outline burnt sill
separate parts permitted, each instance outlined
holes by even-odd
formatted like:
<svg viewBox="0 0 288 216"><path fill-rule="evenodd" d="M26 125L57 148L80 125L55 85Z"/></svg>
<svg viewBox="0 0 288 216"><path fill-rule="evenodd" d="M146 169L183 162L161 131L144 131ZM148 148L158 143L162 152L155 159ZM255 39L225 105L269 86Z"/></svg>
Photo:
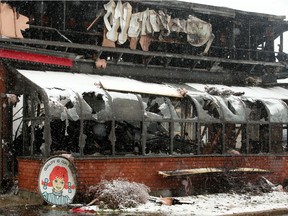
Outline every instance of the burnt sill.
<svg viewBox="0 0 288 216"><path fill-rule="evenodd" d="M239 158L244 157L242 158L249 157L288 157L288 152L282 152L284 153L271 154L273 153L251 154L243 154L239 155L225 154L218 154L188 155L131 155L133 154L127 155L117 155L113 156L111 155L107 155L91 156L93 155L75 156L73 155L74 159L78 160L93 159L127 159L132 158L130 159L141 158L169 158L189 158L196 157L194 158L205 157L205 158L212 157L241 157ZM38 160L40 161L45 160L42 156L38 155L33 155L35 156L22 156L16 157L20 159ZM61 157L61 154L57 155Z"/></svg>

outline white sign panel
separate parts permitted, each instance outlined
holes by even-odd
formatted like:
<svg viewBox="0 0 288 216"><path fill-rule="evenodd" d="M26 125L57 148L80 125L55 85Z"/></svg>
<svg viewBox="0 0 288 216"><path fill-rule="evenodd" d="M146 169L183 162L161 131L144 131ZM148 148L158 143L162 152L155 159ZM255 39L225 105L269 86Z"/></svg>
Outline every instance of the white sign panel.
<svg viewBox="0 0 288 216"><path fill-rule="evenodd" d="M42 197L47 203L54 205L66 205L72 203L74 197L76 193L76 170L74 166L71 161L64 157L60 156L56 156L50 158L45 162L40 171L39 182L39 186Z"/></svg>

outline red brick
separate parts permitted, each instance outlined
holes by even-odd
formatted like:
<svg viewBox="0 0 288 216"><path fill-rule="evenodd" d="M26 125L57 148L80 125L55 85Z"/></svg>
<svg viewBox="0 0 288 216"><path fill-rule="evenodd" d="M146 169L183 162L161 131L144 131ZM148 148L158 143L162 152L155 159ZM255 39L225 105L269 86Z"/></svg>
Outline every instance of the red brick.
<svg viewBox="0 0 288 216"><path fill-rule="evenodd" d="M121 178L137 182L143 182L153 190L158 189L162 189L182 186L180 180L176 178L164 178L158 174L158 170L168 170L185 169L209 167L226 168L249 167L267 169L273 172L273 175L266 175L276 183L282 183L288 173L288 156L238 156L234 157L208 156L198 156L187 158L180 157L158 158L136 158L88 159L75 160L75 166L77 170L78 182L78 187L81 189L85 188L85 185L94 185L98 183L103 179L109 180L114 179ZM20 159L19 162L19 188L31 191L38 190L38 177L42 162L38 160ZM199 176L193 176L193 184L198 182L200 185L203 181L203 177ZM256 178L252 176L249 178Z"/></svg>

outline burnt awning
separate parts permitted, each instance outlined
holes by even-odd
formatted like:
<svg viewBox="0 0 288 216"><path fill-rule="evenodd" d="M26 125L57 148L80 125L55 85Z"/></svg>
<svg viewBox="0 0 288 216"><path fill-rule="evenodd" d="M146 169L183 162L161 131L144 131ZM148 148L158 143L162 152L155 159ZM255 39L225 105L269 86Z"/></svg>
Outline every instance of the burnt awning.
<svg viewBox="0 0 288 216"><path fill-rule="evenodd" d="M262 102L264 104L269 116L269 118L268 118L271 123L287 123L288 121L288 107L286 103L281 100L277 99L260 99Z"/></svg>
<svg viewBox="0 0 288 216"><path fill-rule="evenodd" d="M18 70L18 73L22 75L40 89L42 89L47 95L51 118L71 119L75 121L79 119L80 117L88 119L92 118L99 121L116 120L142 120L144 113L143 105L141 99L136 95L139 93L159 95L173 97L182 97L182 96L177 89L164 84L146 83L131 79L118 77L103 76L92 74L85 74L61 72L49 71Z"/></svg>
<svg viewBox="0 0 288 216"><path fill-rule="evenodd" d="M240 122L238 123L249 121L248 117L251 110L246 106L246 102L255 103L259 101L264 105L266 110L268 114L267 122L274 123L288 123L288 105L284 102L288 100L288 89L279 86L263 88L265 87L243 87L235 86L213 85L208 85L196 83L185 83L192 89L190 92L191 97L195 97L199 98L199 95L207 95L207 88L214 89L213 93L208 95L217 105L217 109L219 110L220 118L225 122ZM205 116L199 121L206 121L208 120L207 116Z"/></svg>
<svg viewBox="0 0 288 216"><path fill-rule="evenodd" d="M186 83L186 85L187 85L193 89L194 89L193 94L205 93L206 91L205 89L208 87L212 88L213 87L223 92L223 91L227 90L231 92L231 94L236 93L245 93L240 97L243 98L247 98L260 99L258 98L275 99L288 100L288 89L278 86L268 87L248 86L233 86L219 85L215 84L215 85L211 84L207 85L208 84L192 83Z"/></svg>
<svg viewBox="0 0 288 216"><path fill-rule="evenodd" d="M55 118L77 120L81 118L86 119L94 119L98 121L119 120L130 120L141 121L146 116L145 109L145 105L141 98L140 94L153 95L157 95L167 97L182 98L184 94L178 90L187 87L187 92L186 97L189 97L194 104L197 110L197 116L195 120L201 122L244 123L249 121L249 110L246 105L247 101L251 102L260 101L263 103L268 114L267 122L276 123L288 123L288 109L285 101L288 100L288 90L282 87L272 87L268 88L258 87L246 87L215 85L208 85L196 83L174 84L160 84L143 82L128 78L109 76L51 71L18 70L17 73L34 84L46 94L48 99L47 103L50 111L50 117ZM207 87L218 89L212 93L207 91Z"/></svg>

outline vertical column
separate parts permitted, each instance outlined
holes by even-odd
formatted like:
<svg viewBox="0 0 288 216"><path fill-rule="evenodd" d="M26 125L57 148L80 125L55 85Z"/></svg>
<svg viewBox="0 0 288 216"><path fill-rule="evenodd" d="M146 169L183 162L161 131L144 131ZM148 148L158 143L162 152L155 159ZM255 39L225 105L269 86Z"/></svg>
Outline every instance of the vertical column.
<svg viewBox="0 0 288 216"><path fill-rule="evenodd" d="M251 24L249 19L248 24L248 29L249 27L248 31L248 35L249 35L248 39L249 51L248 56L250 57L248 57L250 61L251 59L251 50L250 52L251 48Z"/></svg>
<svg viewBox="0 0 288 216"><path fill-rule="evenodd" d="M226 125L224 122L222 125L222 141L221 150L221 154L225 154L226 152Z"/></svg>
<svg viewBox="0 0 288 216"><path fill-rule="evenodd" d="M3 105L3 101L1 95L0 98L0 191L2 191L2 185L4 166L3 167L4 163L3 156L4 156L3 152L2 148L3 149L2 141L3 139L3 130L4 132L3 126L6 124L3 124L4 119L5 115L3 115L3 110L4 112ZM0 65L0 95L6 92L6 87L5 83L6 77L6 71L4 66L1 62Z"/></svg>
<svg viewBox="0 0 288 216"><path fill-rule="evenodd" d="M3 171L3 160L2 143L2 112L3 112L2 108L3 104L2 102L2 98L0 96L0 192L2 191L2 187ZM2 81L1 83L2 77L0 73L0 89L2 86Z"/></svg>
<svg viewBox="0 0 288 216"><path fill-rule="evenodd" d="M280 41L279 48L279 52L281 51L285 51L283 49L284 45L283 40L283 34L284 33L280 34Z"/></svg>

